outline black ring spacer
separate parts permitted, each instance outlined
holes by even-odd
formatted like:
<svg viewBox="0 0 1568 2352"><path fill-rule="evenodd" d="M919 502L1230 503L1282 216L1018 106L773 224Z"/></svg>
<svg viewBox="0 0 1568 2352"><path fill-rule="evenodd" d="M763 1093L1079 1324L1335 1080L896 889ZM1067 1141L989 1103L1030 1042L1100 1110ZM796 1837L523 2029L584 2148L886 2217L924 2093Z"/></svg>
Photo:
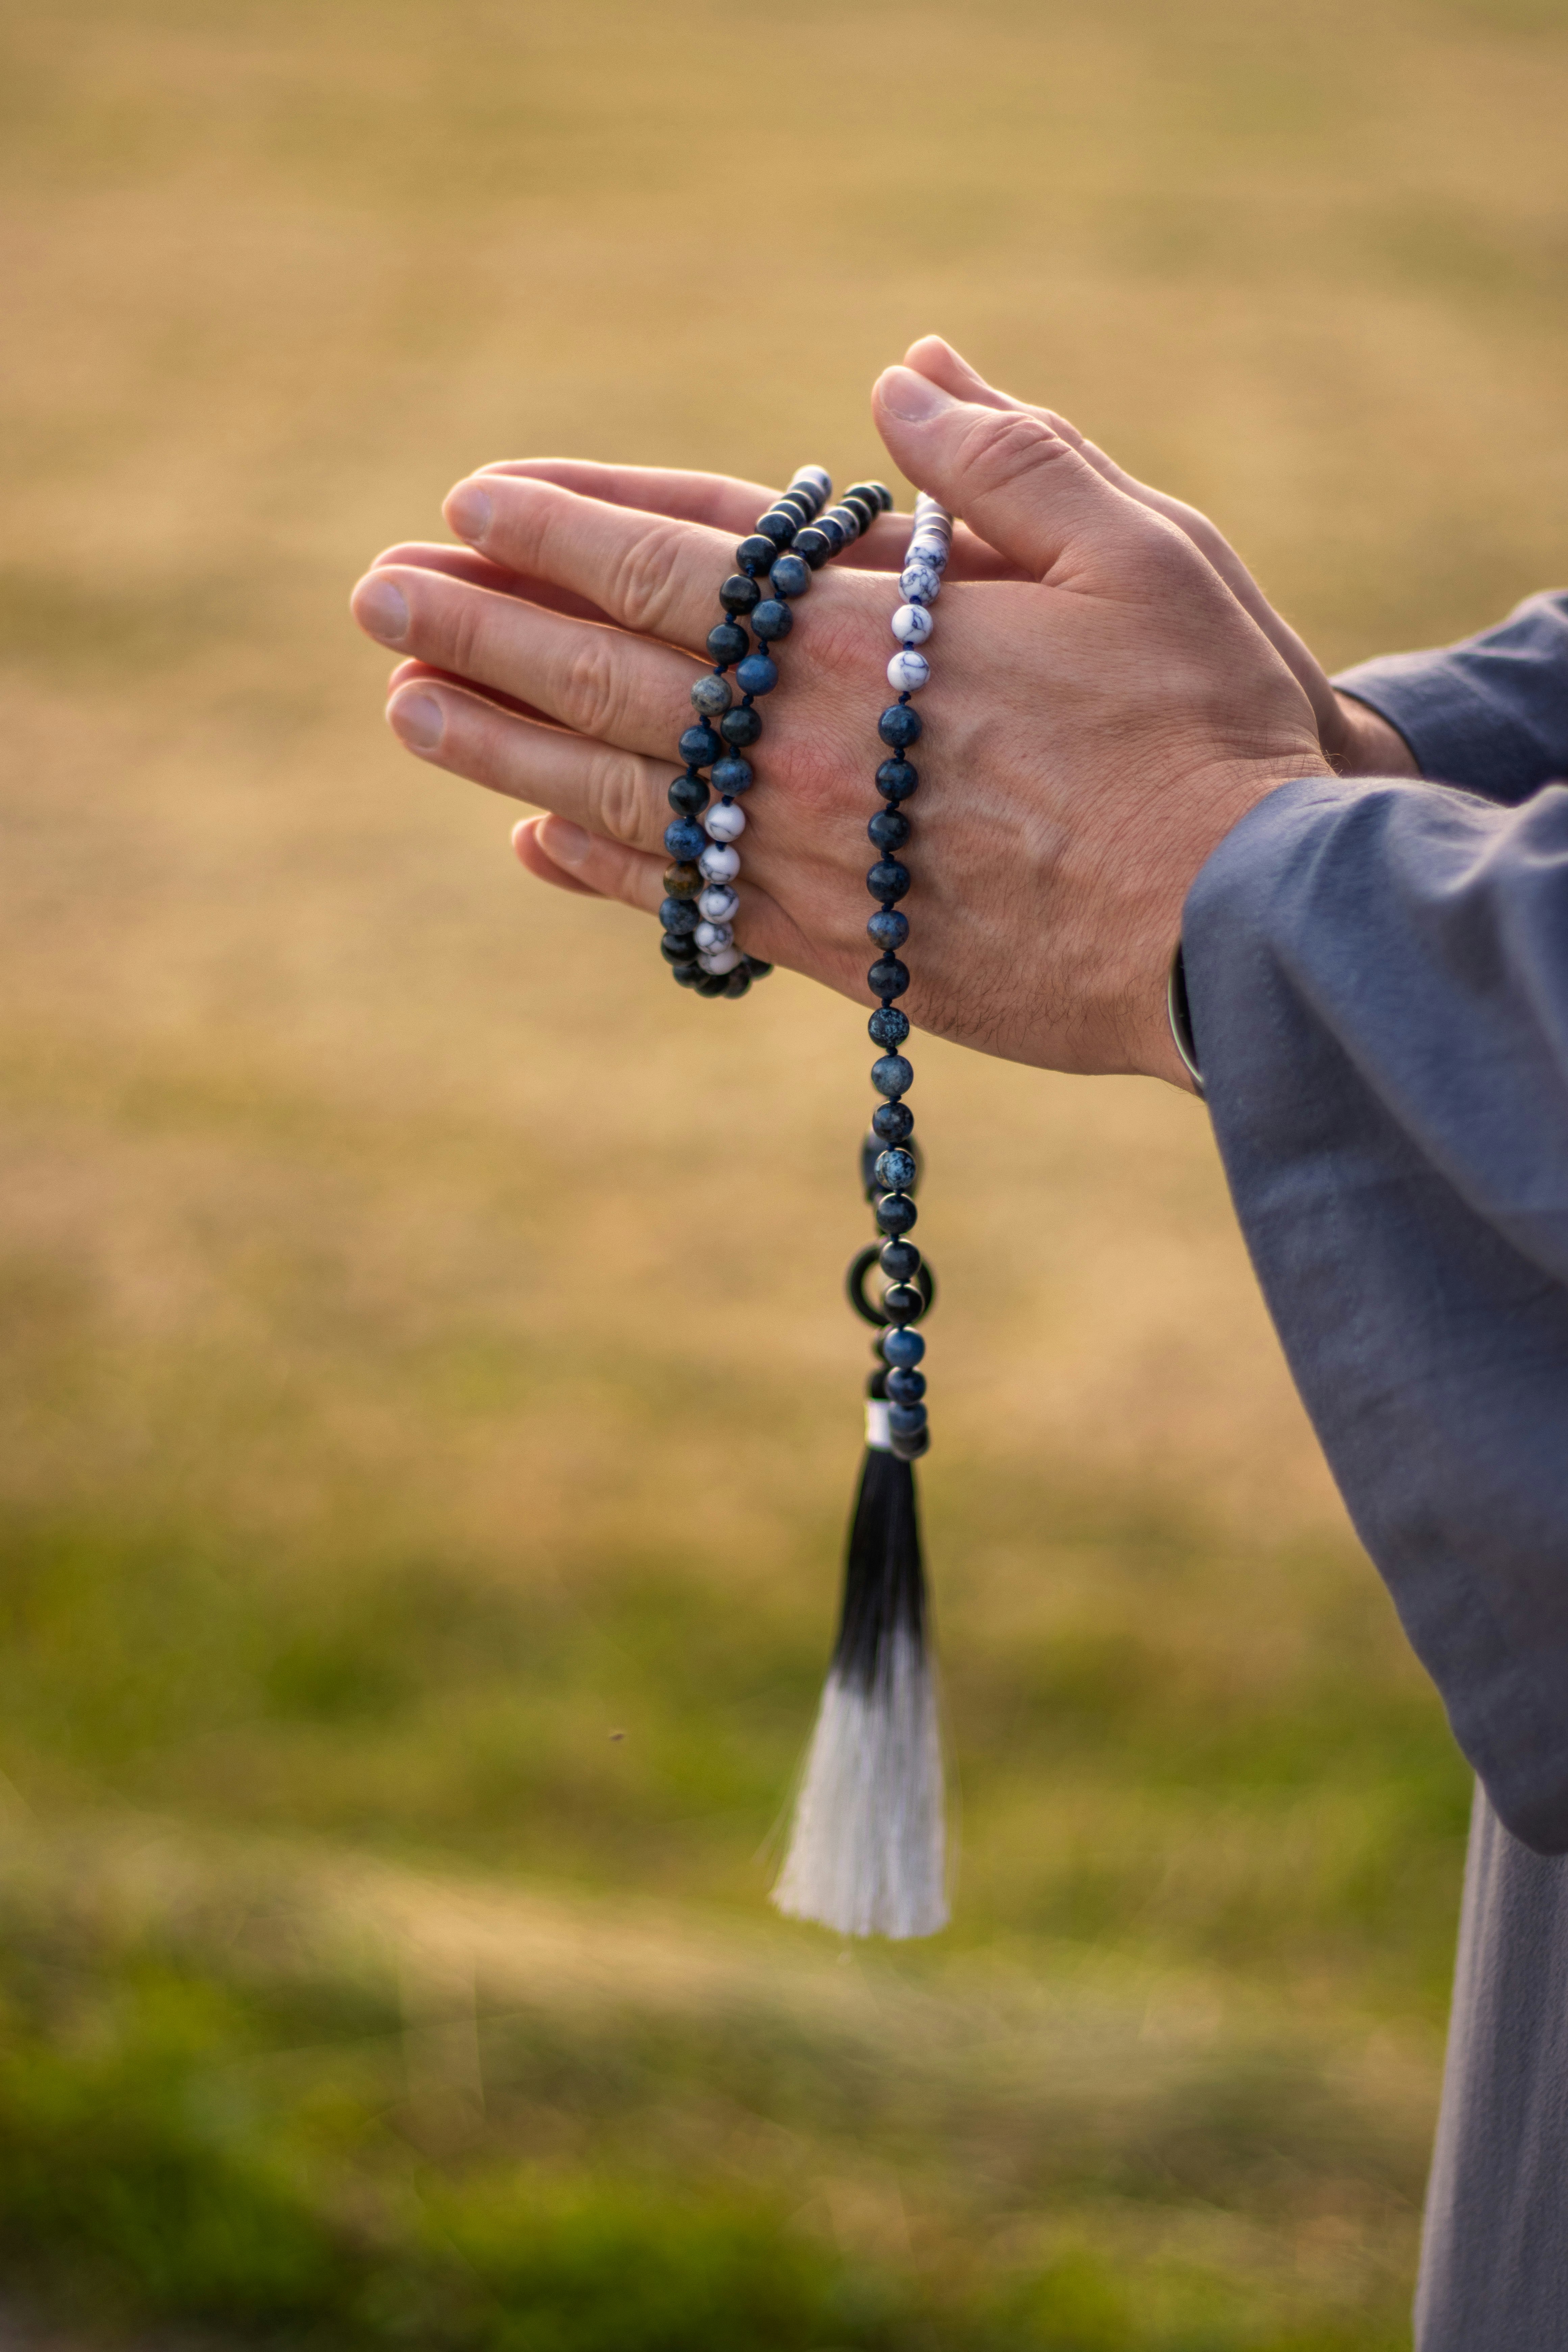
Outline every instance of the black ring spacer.
<svg viewBox="0 0 1568 2352"><path fill-rule="evenodd" d="M854 1309L867 1322L879 1329L889 1328L889 1318L878 1307L873 1307L866 1297L864 1285L867 1275L879 1258L883 1243L868 1244L852 1262L846 1277L847 1295ZM932 1307L936 1294L935 1277L928 1265L923 1259L914 1281L924 1301L921 1314L910 1319L917 1324Z"/></svg>

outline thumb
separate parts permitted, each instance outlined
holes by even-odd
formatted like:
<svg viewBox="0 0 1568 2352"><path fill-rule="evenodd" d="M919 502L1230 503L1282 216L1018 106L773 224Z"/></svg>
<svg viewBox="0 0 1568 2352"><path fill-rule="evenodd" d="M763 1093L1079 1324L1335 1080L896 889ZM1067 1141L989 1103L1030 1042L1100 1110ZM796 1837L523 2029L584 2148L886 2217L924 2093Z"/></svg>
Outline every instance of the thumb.
<svg viewBox="0 0 1568 2352"><path fill-rule="evenodd" d="M984 405L958 399L926 376L897 365L880 376L872 393L875 419L889 453L909 479L965 521L997 551L1037 580L1063 569L1093 574L1147 543L1151 525L1164 535L1152 513L1102 477L1086 457L1037 412Z"/></svg>

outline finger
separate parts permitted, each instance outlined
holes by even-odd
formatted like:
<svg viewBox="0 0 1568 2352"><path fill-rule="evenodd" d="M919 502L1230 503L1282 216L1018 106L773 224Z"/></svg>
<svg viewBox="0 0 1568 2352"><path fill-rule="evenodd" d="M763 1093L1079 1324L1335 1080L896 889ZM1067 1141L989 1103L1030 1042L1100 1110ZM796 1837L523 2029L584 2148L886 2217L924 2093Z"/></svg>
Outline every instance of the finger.
<svg viewBox="0 0 1568 2352"><path fill-rule="evenodd" d="M543 807L629 848L658 853L669 815L666 795L671 767L504 710L460 688L422 680L397 688L387 704L386 719L404 746L427 761L506 796Z"/></svg>
<svg viewBox="0 0 1568 2352"><path fill-rule="evenodd" d="M553 816L524 821L513 831L514 850L529 872L560 886L617 900L645 913L655 913L664 895L664 860L630 852L621 845ZM742 879L736 886L742 903L733 923L738 945L763 961L808 970L810 949L797 927L765 892Z"/></svg>
<svg viewBox="0 0 1568 2352"><path fill-rule="evenodd" d="M596 605L538 578L525 578L489 561L470 548L427 542L400 542L385 550L374 558L371 570L412 565L582 618L601 621L607 617Z"/></svg>
<svg viewBox="0 0 1568 2352"><path fill-rule="evenodd" d="M395 652L523 702L582 734L652 755L679 732L679 716L697 671L690 660L671 649L615 628L580 621L416 567L391 567L370 572L356 586L350 602L356 619L368 634Z"/></svg>
<svg viewBox="0 0 1568 2352"><path fill-rule="evenodd" d="M887 370L873 391L874 414L889 452L910 478L966 520L997 551L1026 568L1029 577L1067 585L1071 575L1100 576L1118 551L1146 551L1152 519L1147 509L1106 481L1071 443L1037 415L957 398L940 384L909 368Z"/></svg>
<svg viewBox="0 0 1568 2352"><path fill-rule="evenodd" d="M417 682L452 686L504 710L544 724L553 724L543 712L493 688L481 696L481 690L459 676L417 661L410 660L396 664L389 676L387 688L389 698L400 687Z"/></svg>
<svg viewBox="0 0 1568 2352"><path fill-rule="evenodd" d="M561 859L571 853L563 849L553 859L538 837L546 826L556 827L564 835L567 822L548 816L533 816L520 820L513 829L511 839L514 853L529 873L567 893L598 898L604 895L566 867ZM590 837L581 827L572 826L570 830L585 845ZM627 851L630 857L640 854Z"/></svg>

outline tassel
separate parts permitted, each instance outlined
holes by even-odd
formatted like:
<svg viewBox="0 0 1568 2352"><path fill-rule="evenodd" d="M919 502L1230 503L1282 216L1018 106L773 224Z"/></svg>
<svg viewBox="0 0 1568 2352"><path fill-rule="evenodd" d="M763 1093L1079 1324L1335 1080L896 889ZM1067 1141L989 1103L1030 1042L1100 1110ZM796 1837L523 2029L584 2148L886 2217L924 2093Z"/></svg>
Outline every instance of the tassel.
<svg viewBox="0 0 1568 2352"><path fill-rule="evenodd" d="M908 1938L933 1934L946 1924L943 1770L935 1686L926 1644L926 1598L912 1463L891 1451L883 1374L877 1373L867 1405L867 1449L848 1545L841 1622L798 1795L789 1849L772 1898L779 1911L852 1935Z"/></svg>

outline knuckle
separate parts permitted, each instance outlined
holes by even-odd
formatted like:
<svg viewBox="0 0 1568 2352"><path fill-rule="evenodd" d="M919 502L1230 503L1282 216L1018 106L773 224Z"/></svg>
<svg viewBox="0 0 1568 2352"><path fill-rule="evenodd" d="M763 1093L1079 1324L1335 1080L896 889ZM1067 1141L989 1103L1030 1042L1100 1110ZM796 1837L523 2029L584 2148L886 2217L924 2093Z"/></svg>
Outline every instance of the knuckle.
<svg viewBox="0 0 1568 2352"><path fill-rule="evenodd" d="M1020 412L984 411L966 429L959 454L963 478L972 493L984 497L1005 492L1051 466L1071 462L1076 455L1068 442L1038 417Z"/></svg>
<svg viewBox="0 0 1568 2352"><path fill-rule="evenodd" d="M586 627L566 659L562 684L563 714L573 728L591 738L613 736L624 698L616 677L610 631Z"/></svg>
<svg viewBox="0 0 1568 2352"><path fill-rule="evenodd" d="M683 533L679 525L664 519L654 519L630 540L616 559L609 585L609 609L630 628L644 634L661 635L674 605Z"/></svg>
<svg viewBox="0 0 1568 2352"><path fill-rule="evenodd" d="M593 827L616 842L637 845L647 835L650 802L644 763L637 755L606 748L599 752L594 766L590 789L595 815Z"/></svg>

